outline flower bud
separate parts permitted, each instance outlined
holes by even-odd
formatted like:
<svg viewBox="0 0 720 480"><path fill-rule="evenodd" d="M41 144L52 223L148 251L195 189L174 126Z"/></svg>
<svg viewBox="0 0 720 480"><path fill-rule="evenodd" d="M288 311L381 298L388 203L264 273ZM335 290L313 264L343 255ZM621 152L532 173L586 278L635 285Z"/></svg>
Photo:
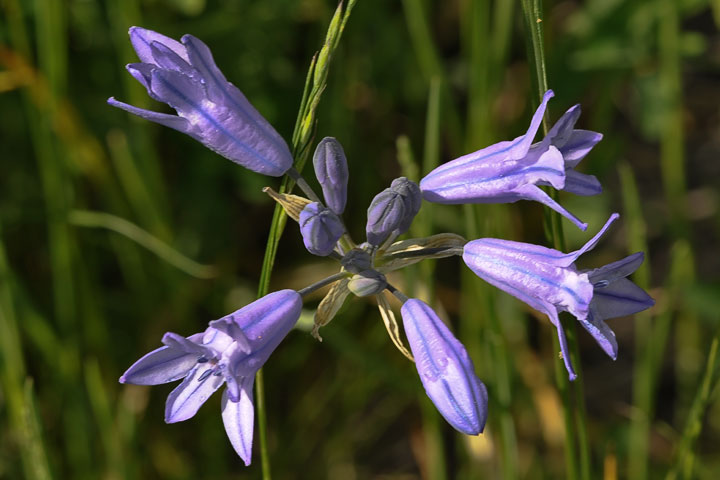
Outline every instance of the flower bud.
<svg viewBox="0 0 720 480"><path fill-rule="evenodd" d="M419 188L414 182L407 180L404 176L393 181L390 187L381 192L373 199L368 210L368 219L366 230L368 242L373 245L379 245L387 238L392 235L396 236L406 232L419 209L422 198Z"/></svg>
<svg viewBox="0 0 720 480"><path fill-rule="evenodd" d="M419 375L427 394L443 417L457 430L469 435L477 435L483 431L487 417L488 405L488 397L486 387L475 374L473 363L464 347L454 336L433 310L425 303L417 299L410 299L403 304L401 311L404 328L414 357Z"/></svg>
<svg viewBox="0 0 720 480"><path fill-rule="evenodd" d="M343 213L346 204L347 196L347 188L349 175L347 161L345 153L341 145L335 138L330 137L326 137L318 144L313 157L313 164L317 179L321 186L326 206L339 215Z"/></svg>
<svg viewBox="0 0 720 480"><path fill-rule="evenodd" d="M421 208L422 194L418 185L414 182L409 180L405 177L400 177L392 181L390 189L399 193L403 201L405 208L405 214L404 221L398 226L399 234L406 232L409 228L414 218Z"/></svg>
<svg viewBox="0 0 720 480"><path fill-rule="evenodd" d="M358 274L352 276L348 284L348 289L355 295L359 297L363 297L377 294L383 291L387 286L387 282L384 275L374 270L366 270Z"/></svg>
<svg viewBox="0 0 720 480"><path fill-rule="evenodd" d="M317 201L307 205L301 212L299 218L300 228L304 244L309 252L315 255L322 256L326 256L330 254L335 247L336 243L344 233L344 227L340 219L329 209L321 205Z"/></svg>

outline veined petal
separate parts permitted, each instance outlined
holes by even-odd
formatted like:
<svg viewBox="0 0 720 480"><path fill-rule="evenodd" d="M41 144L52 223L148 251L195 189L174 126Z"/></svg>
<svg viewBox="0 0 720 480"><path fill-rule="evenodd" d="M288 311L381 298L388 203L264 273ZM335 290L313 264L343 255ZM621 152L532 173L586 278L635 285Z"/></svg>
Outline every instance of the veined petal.
<svg viewBox="0 0 720 480"><path fill-rule="evenodd" d="M574 127L581 113L581 108L579 104L576 104L565 112L561 118L555 123L546 136L546 140L548 140L556 147L561 150L567 143L571 137L574 130Z"/></svg>
<svg viewBox="0 0 720 480"><path fill-rule="evenodd" d="M208 349L199 343L203 334L196 334L188 338L182 336L172 332L167 332L162 339L162 343L167 346L187 353L191 353L197 355L205 355L208 353Z"/></svg>
<svg viewBox="0 0 720 480"><path fill-rule="evenodd" d="M588 319L579 320L581 324L596 341L606 354L616 361L618 350L618 344L614 333L602 319L602 318L594 314L594 310L591 305L591 311L587 318Z"/></svg>
<svg viewBox="0 0 720 480"><path fill-rule="evenodd" d="M555 201L550 196L537 186L532 184L529 184L518 187L513 192L520 198L528 200L533 200L543 204L562 215L573 223L579 228L584 231L587 229L587 224L583 222Z"/></svg>
<svg viewBox="0 0 720 480"><path fill-rule="evenodd" d="M530 125L525 135L517 138L513 141L513 145L508 154L510 159L520 159L526 155L542 122L544 116L548 101L555 96L553 90L548 90L543 96L543 98L532 118Z"/></svg>
<svg viewBox="0 0 720 480"><path fill-rule="evenodd" d="M637 252L621 260L611 263L599 268L587 272L590 280L594 285L601 281L605 285L611 283L620 278L626 277L636 271L644 261L644 252Z"/></svg>
<svg viewBox="0 0 720 480"><path fill-rule="evenodd" d="M155 60L152 54L150 46L152 42L158 42L163 44L169 48L186 61L188 61L188 57L182 44L171 38L165 36L158 33L141 27L134 26L129 29L130 40L138 56L142 62L154 64Z"/></svg>
<svg viewBox="0 0 720 480"><path fill-rule="evenodd" d="M126 68L131 75L148 90L148 93L150 93L150 79L152 72L156 67L154 65L145 63L133 63L126 65Z"/></svg>
<svg viewBox="0 0 720 480"><path fill-rule="evenodd" d="M551 145L545 149L540 147L530 149L526 158L527 166L521 172L522 179L524 183L540 184L549 185L558 190L562 189L565 184L565 174L564 161L561 153L555 146Z"/></svg>
<svg viewBox="0 0 720 480"><path fill-rule="evenodd" d="M602 186L595 176L579 173L572 169L567 169L565 172L565 184L562 190L574 194L584 196L592 196L602 193Z"/></svg>
<svg viewBox="0 0 720 480"><path fill-rule="evenodd" d="M231 337L235 341L237 346L240 351L247 354L251 352L252 348L245 334L238 324L230 319L222 319L209 322L209 326L222 332Z"/></svg>
<svg viewBox="0 0 720 480"><path fill-rule="evenodd" d="M224 91L229 83L223 73L217 66L210 50L206 44L196 37L187 33L181 39L182 44L185 46L192 66L197 69L207 86L209 95L212 100L216 102L221 102L226 95Z"/></svg>
<svg viewBox="0 0 720 480"><path fill-rule="evenodd" d="M228 437L234 449L247 466L251 464L254 423L253 386L254 376L243 378L240 388L240 393L238 401L234 402L229 399L227 393L224 393L222 399L222 414L223 422Z"/></svg>
<svg viewBox="0 0 720 480"><path fill-rule="evenodd" d="M184 74L172 70L156 69L152 71L150 86L151 96L158 100L166 103L178 111L179 114L187 118L194 123L198 123L192 119L200 115L205 117L209 114L206 111L208 107L203 107L203 102L206 98L205 93L205 89L201 83Z"/></svg>
<svg viewBox="0 0 720 480"><path fill-rule="evenodd" d="M166 423L174 423L186 420L194 416L200 407L224 382L224 377L221 375L216 375L212 373L212 366L206 363L200 364L188 374L180 385L171 392L166 401L165 418Z"/></svg>
<svg viewBox="0 0 720 480"><path fill-rule="evenodd" d="M626 278L620 278L603 287L595 287L591 306L598 319L606 319L629 315L642 311L653 306L655 302L644 290Z"/></svg>
<svg viewBox="0 0 720 480"><path fill-rule="evenodd" d="M192 76L195 72L188 62L179 55L172 49L163 43L154 40L150 45L151 52L155 60L156 65L164 69L175 71L184 75Z"/></svg>
<svg viewBox="0 0 720 480"><path fill-rule="evenodd" d="M619 213L613 213L605 224L597 234L593 237L584 245L580 249L570 253L566 257L566 264L569 265L576 261L581 255L593 249L605 233L615 220L619 218Z"/></svg>
<svg viewBox="0 0 720 480"><path fill-rule="evenodd" d="M603 137L601 133L585 130L575 129L561 150L566 162L566 167L571 168L575 167Z"/></svg>
<svg viewBox="0 0 720 480"><path fill-rule="evenodd" d="M189 373L198 360L198 354L188 353L179 349L164 346L153 351L147 354L134 363L119 379L120 383L140 385L157 385L172 382L184 377Z"/></svg>
<svg viewBox="0 0 720 480"><path fill-rule="evenodd" d="M475 373L473 363L464 347L455 337L430 307L420 300L410 299L404 303L401 310L404 326L420 378L427 394L443 417L456 429L469 435L477 435L483 431L487 417L488 399L486 388Z"/></svg>
<svg viewBox="0 0 720 480"><path fill-rule="evenodd" d="M119 101L112 97L111 97L106 101L110 105L121 109L150 121L172 128L186 134L190 134L192 129L190 123L184 118L178 116L161 113L139 108Z"/></svg>
<svg viewBox="0 0 720 480"><path fill-rule="evenodd" d="M556 307L548 302L542 301L543 308L539 310L547 315L553 325L555 326L558 337L562 358L569 376L569 381L574 381L577 377L577 375L572 364L566 336L562 324L559 319L557 309Z"/></svg>
<svg viewBox="0 0 720 480"><path fill-rule="evenodd" d="M243 117L243 123L251 126L256 131L257 143L263 142L269 144L265 149L272 151L271 158L276 158L279 165L287 163L282 173L273 176L280 176L292 165L292 156L286 142L271 125L255 108L238 88L228 81L216 65L210 50L204 42L189 34L183 36L181 40L187 51L192 66L197 69L204 80L209 97L213 102L224 104L228 109L237 113Z"/></svg>
<svg viewBox="0 0 720 480"><path fill-rule="evenodd" d="M231 318L238 324L245 334L253 351L249 355L239 350L231 358L230 373L238 377L250 377L262 366L299 319L302 306L302 299L296 291L287 289L269 294L233 313Z"/></svg>

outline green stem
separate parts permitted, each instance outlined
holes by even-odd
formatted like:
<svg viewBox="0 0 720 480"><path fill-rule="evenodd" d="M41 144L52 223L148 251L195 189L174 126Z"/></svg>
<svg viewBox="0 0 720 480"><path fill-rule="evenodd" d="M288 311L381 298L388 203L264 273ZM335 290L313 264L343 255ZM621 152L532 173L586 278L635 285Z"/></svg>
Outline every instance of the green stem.
<svg viewBox="0 0 720 480"><path fill-rule="evenodd" d="M328 69L356 0L349 0L346 7L341 2L338 6L328 28L324 44L321 49L313 58L310 65L292 139L292 149L294 161L294 172L301 173L308 157L317 121L316 110L323 92L327 84ZM269 294L269 285L279 243L287 218L281 205L276 204L273 214L258 289L258 298ZM255 387L263 480L271 480L269 452L267 444L267 426L263 374L261 369L257 372ZM289 174L284 176L279 192L284 193L291 191L295 183Z"/></svg>
<svg viewBox="0 0 720 480"><path fill-rule="evenodd" d="M562 394L564 408L566 459L569 478L580 478L584 480L590 478L590 456L586 422L586 411L584 399L584 390L579 351L576 339L576 326L573 322L565 328L572 362L576 369L578 376L571 388L565 370L556 366L558 386ZM547 73L545 63L543 37L543 16L541 0L521 0L527 36L528 51L534 72L534 84L536 88L536 97L539 101L548 89ZM561 215L545 207L544 212L550 240L554 248L561 251L566 251L561 221ZM543 132L547 135L549 128L547 111L543 121ZM552 189L549 193L553 199L557 200L558 192ZM579 450L579 471L576 461L575 447ZM573 409L573 397L578 408ZM574 422L572 413L575 409Z"/></svg>

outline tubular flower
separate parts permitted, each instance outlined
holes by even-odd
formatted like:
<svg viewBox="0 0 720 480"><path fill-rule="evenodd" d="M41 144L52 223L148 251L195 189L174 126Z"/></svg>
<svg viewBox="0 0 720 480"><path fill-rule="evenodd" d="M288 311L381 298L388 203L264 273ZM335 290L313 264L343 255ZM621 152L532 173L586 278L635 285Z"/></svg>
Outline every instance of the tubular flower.
<svg viewBox="0 0 720 480"><path fill-rule="evenodd" d="M488 410L488 397L486 387L475 374L473 363L463 345L454 336L433 310L425 303L417 299L409 299L403 305L401 311L404 327L420 378L427 394L443 417L457 430L468 435L477 435L483 431L486 422Z"/></svg>
<svg viewBox="0 0 720 480"><path fill-rule="evenodd" d="M580 249L568 254L549 248L518 242L487 238L471 241L466 244L463 251L463 259L466 265L482 279L521 300L537 310L547 315L556 328L565 365L571 380L577 378L569 357L566 338L558 316L561 311L569 311L593 337L605 352L614 360L617 355L617 345L614 334L605 323L605 319L637 313L654 305L654 301L644 290L625 278L639 267L643 260L643 253L636 253L624 259L594 270L579 272L573 264L579 256L592 249L619 215L614 213L600 231Z"/></svg>
<svg viewBox="0 0 720 480"><path fill-rule="evenodd" d="M592 195L601 192L600 184L595 177L578 173L572 170L602 137L600 133L573 129L581 110L578 106L572 107L554 126L542 142L532 144L545 112L547 103L555 94L550 90L544 94L542 102L533 116L529 128L525 134L511 141L504 141L451 161L436 168L421 180L420 185L425 200L436 203L449 204L478 203L511 203L520 200L535 200L558 212L584 231L588 226L562 207L537 185L545 185L583 195Z"/></svg>
<svg viewBox="0 0 720 480"><path fill-rule="evenodd" d="M300 315L303 300L295 290L283 290L270 294L219 320L212 321L204 332L195 334L187 338L174 333L166 333L162 340L164 346L145 355L131 366L120 378L120 382L139 385L157 385L183 379L182 383L171 392L166 401L165 420L169 424L192 418L202 404L223 384L227 385L222 397L222 417L226 432L234 448L246 465L250 465L254 422L253 389L255 374L296 323Z"/></svg>
<svg viewBox="0 0 720 480"><path fill-rule="evenodd" d="M131 42L141 62L127 65L129 73L144 86L153 99L166 103L175 109L178 115L171 115L142 109L110 98L108 103L146 119L188 134L215 152L255 172L271 176L282 176L292 165L292 156L285 141L248 101L239 89L227 80L216 65L209 49L203 42L191 35L184 35L179 42L147 29L132 27L129 32Z"/></svg>

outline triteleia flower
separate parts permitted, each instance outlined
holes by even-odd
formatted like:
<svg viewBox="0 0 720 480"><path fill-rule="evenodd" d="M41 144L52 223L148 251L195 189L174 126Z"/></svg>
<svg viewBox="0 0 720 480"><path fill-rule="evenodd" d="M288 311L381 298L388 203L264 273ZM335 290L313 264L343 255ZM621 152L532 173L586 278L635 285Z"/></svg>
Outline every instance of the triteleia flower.
<svg viewBox="0 0 720 480"><path fill-rule="evenodd" d="M595 177L576 173L573 169L578 163L603 136L599 133L573 129L581 110L578 106L571 108L557 123L541 143L532 144L545 112L547 103L555 94L548 90L532 118L530 126L525 134L511 141L504 141L451 161L436 168L421 180L420 187L425 200L436 203L449 204L478 203L511 203L520 200L535 200L556 211L570 220L584 231L587 226L544 192L538 185L547 185L583 195L592 195L601 192L601 186Z"/></svg>
<svg viewBox="0 0 720 480"><path fill-rule="evenodd" d="M222 417L226 432L234 448L246 465L250 465L254 422L253 389L255 374L296 323L300 315L302 304L301 296L295 290L284 290L272 293L217 321L212 321L204 332L195 334L187 338L174 333L166 333L162 340L164 346L149 353L133 364L120 378L120 382L139 385L156 385L184 379L169 395L166 402L165 419L166 423L175 423L193 417L201 405L223 384L228 384L222 396Z"/></svg>
<svg viewBox="0 0 720 480"><path fill-rule="evenodd" d="M328 256L333 250L337 242L343 234L345 230L342 222L338 216L331 210L316 202L312 202L303 208L299 216L299 224L304 244L308 251L313 254L320 256Z"/></svg>
<svg viewBox="0 0 720 480"><path fill-rule="evenodd" d="M335 138L329 137L325 137L317 146L313 158L313 164L317 179L321 186L325 203L332 211L338 215L342 214L345 208L347 199L347 188L349 177L347 159L342 146Z"/></svg>
<svg viewBox="0 0 720 480"><path fill-rule="evenodd" d="M579 250L567 254L550 248L518 242L488 238L471 241L466 244L463 251L463 259L467 266L482 279L521 300L537 310L547 315L556 328L565 365L571 380L577 378L569 357L565 335L558 317L559 312L568 311L577 319L611 358L615 359L617 355L617 345L614 334L605 323L605 319L636 313L654 305L654 300L642 289L625 278L637 269L643 260L643 253L637 253L619 261L591 271L578 271L574 264L578 257L594 247L609 227L620 216L614 213L598 233Z"/></svg>
<svg viewBox="0 0 720 480"><path fill-rule="evenodd" d="M171 115L142 109L110 98L108 103L146 119L188 134L215 152L255 172L271 176L282 176L292 165L292 156L286 142L249 102L239 89L229 82L216 65L209 49L203 42L191 35L184 35L179 42L147 29L132 27L129 32L131 42L141 62L127 65L127 69L147 90L149 95L155 100L166 103L175 109L178 115Z"/></svg>
<svg viewBox="0 0 720 480"><path fill-rule="evenodd" d="M477 435L483 431L486 422L488 410L488 397L486 387L475 374L473 363L463 345L459 342L433 310L419 299L409 299L403 304L401 311L404 327L420 378L427 394L443 417L457 430L468 435Z"/></svg>
<svg viewBox="0 0 720 480"><path fill-rule="evenodd" d="M404 177L399 177L392 182L390 187L384 190L374 197L368 209L367 215L368 217L366 229L367 239L371 245L379 245L389 237L395 237L407 231L420 208L422 199L419 187L413 182Z"/></svg>

